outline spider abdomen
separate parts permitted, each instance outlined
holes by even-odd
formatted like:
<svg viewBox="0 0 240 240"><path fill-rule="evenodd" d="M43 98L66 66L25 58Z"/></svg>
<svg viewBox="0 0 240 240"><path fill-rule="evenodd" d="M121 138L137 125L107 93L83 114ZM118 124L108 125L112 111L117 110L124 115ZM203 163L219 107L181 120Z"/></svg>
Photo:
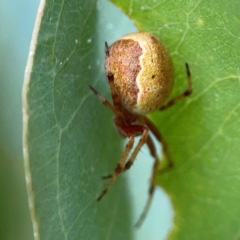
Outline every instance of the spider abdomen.
<svg viewBox="0 0 240 240"><path fill-rule="evenodd" d="M173 86L173 70L171 61L165 48L159 40L149 33L134 33L121 38L108 48L108 53L106 57L105 68L107 75L112 75L116 92L121 103L127 110L133 113L141 115L145 115L159 109L170 94Z"/></svg>

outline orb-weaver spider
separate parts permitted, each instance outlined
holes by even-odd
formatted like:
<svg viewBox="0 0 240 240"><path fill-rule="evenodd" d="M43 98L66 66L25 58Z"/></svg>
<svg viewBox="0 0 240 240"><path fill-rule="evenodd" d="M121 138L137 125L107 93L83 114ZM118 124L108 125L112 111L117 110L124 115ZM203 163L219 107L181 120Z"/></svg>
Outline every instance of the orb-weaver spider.
<svg viewBox="0 0 240 240"><path fill-rule="evenodd" d="M167 145L160 132L145 115L157 110L161 111L170 107L178 101L184 98L192 93L192 85L190 72L188 64L186 62L186 69L188 84L187 90L180 95L174 98L165 104L164 103L172 91L173 83L173 73L171 61L166 50L160 41L152 35L148 33L134 33L121 38L109 47L105 42L105 50L106 54L105 69L112 96L113 105L105 99L91 86L90 87L99 100L115 114L114 122L120 136L124 138L129 138L122 156L113 174L103 177L110 178L110 181L97 200L99 201L105 195L117 178L119 174L123 173L131 167L141 148L146 143L149 149L151 155L154 159L154 163L152 173L149 191L149 196L144 209L137 223L139 227L142 223L150 207L155 187L155 182L159 167L160 162L156 152L155 146L151 137L148 133L150 131L162 145L163 152L168 162L170 168L173 164ZM135 136L141 136L139 142L133 150L134 140ZM132 154L129 154L133 148Z"/></svg>

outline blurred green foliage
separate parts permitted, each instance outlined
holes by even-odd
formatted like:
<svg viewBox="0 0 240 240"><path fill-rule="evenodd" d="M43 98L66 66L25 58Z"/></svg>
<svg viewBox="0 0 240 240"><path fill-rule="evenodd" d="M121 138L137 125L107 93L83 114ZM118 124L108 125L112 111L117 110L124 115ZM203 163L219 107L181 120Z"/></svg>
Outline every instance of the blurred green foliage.
<svg viewBox="0 0 240 240"><path fill-rule="evenodd" d="M8 1L4 0L0 2L0 19L1 23L0 28L0 94L0 188L1 192L0 197L0 239L23 240L33 240L32 226L29 214L24 173L22 151L22 87L24 76L24 72L28 55L29 46L38 5L38 2L28 0L23 2L15 1Z"/></svg>

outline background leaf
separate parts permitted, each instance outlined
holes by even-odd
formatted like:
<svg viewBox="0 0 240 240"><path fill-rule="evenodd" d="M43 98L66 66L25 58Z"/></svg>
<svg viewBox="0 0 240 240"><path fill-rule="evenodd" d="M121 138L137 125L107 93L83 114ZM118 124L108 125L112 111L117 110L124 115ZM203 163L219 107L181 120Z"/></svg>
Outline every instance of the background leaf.
<svg viewBox="0 0 240 240"><path fill-rule="evenodd" d="M104 56L104 42L97 28L98 24L97 20L98 10L95 1L73 1L69 2L53 1L47 1L45 7L39 9L38 18L40 25L36 43L33 40L32 49L35 58L28 61L28 72L24 86L25 128L25 160L28 190L32 217L36 239L132 239L131 231L133 226L130 220L130 204L128 191L124 179L118 182L103 201L97 203L96 199L106 183L101 181L101 176L112 172L116 164L113 160L121 154L120 140L112 125L111 113L101 105L89 89L89 84L93 85L104 95L106 91L103 84L97 84L101 78L105 81L102 63Z"/></svg>
<svg viewBox="0 0 240 240"><path fill-rule="evenodd" d="M0 197L0 239L9 239L28 240L33 239L32 228L27 201L26 184L24 174L22 150L22 115L21 92L25 67L28 53L30 40L36 14L36 8L38 4L34 1L28 0L21 2L14 0L10 2L4 0L0 2L0 17L1 21L0 32L0 87L0 177L0 188L1 192Z"/></svg>
<svg viewBox="0 0 240 240"><path fill-rule="evenodd" d="M171 235L171 239L239 239L240 210L239 177L240 171L239 152L239 141L240 87L239 83L240 77L239 71L240 41L240 1L232 0L227 2L221 1L131 1L113 0L129 17L133 19L139 30L150 32L159 37L170 52L174 64L176 85L171 96L175 96L186 89L185 62L189 63L192 74L194 92L192 96L178 103L170 109L161 113L156 113L150 117L163 133L169 145L169 150L176 164L172 171L159 177L159 183L168 193L174 205L175 215L174 221L175 225Z"/></svg>

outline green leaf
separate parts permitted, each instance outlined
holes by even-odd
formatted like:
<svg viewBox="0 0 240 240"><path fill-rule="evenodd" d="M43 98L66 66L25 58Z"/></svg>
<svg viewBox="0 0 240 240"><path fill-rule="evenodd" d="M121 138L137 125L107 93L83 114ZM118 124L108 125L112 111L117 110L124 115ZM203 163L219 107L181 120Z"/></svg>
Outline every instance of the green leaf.
<svg viewBox="0 0 240 240"><path fill-rule="evenodd" d="M169 51L172 58L175 70L175 87L171 97L178 95L186 89L187 83L184 65L188 61L191 70L193 83L193 94L175 105L171 109L153 114L151 118L159 128L169 145L169 149L175 164L174 169L166 174L159 176L158 182L168 193L173 203L175 211L174 225L170 239L239 239L240 209L240 183L239 179L240 171L240 163L239 159L240 151L239 125L240 109L240 74L239 70L240 54L240 2L236 0L227 1L141 1L113 0L129 17L133 19L139 30L150 32L159 37Z"/></svg>
<svg viewBox="0 0 240 240"><path fill-rule="evenodd" d="M113 126L111 114L109 110L103 107L96 97L89 89L90 84L97 88L102 95L107 97L107 85L103 71L104 49L104 34L106 30L101 31L103 22L97 20L101 6L93 0L87 1L42 1L39 9L31 46L23 91L24 119L24 147L25 167L30 209L34 230L35 239L120 239L133 239L132 234L133 224L131 220L130 209L131 203L127 186L124 178L117 182L114 187L100 202L95 201L106 185L106 181L101 180L101 176L111 173L115 167L121 154L121 142Z"/></svg>

